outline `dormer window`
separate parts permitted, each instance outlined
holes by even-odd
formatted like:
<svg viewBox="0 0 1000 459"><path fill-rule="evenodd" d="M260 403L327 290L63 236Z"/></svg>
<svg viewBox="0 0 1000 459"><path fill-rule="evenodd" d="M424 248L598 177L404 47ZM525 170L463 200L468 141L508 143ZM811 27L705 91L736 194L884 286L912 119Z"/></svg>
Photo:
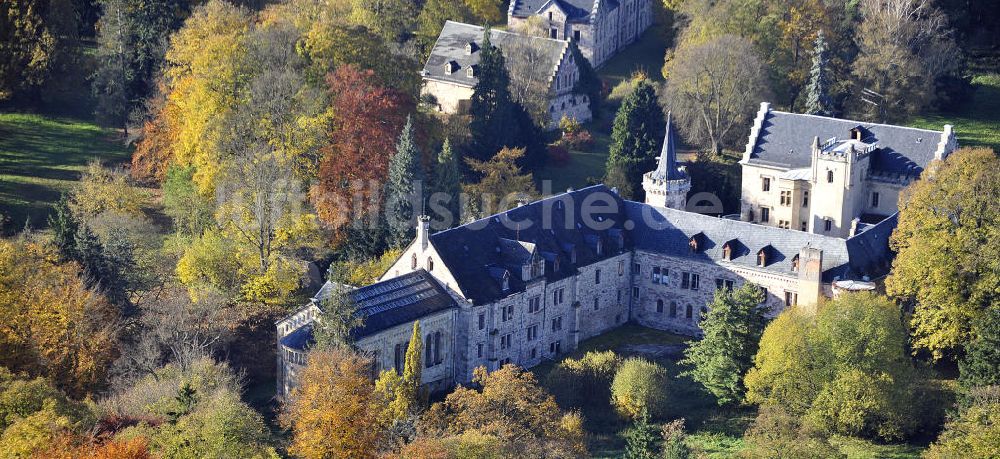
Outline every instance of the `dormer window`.
<svg viewBox="0 0 1000 459"><path fill-rule="evenodd" d="M723 256L724 260L729 261L732 259L732 249L731 244L727 243L726 243L723 248Z"/></svg>
<svg viewBox="0 0 1000 459"><path fill-rule="evenodd" d="M458 70L459 66L457 62L453 61L449 61L444 64L444 70L446 75L450 75L454 73L454 71Z"/></svg>
<svg viewBox="0 0 1000 459"><path fill-rule="evenodd" d="M792 271L797 272L799 271L799 264L800 262L799 255L795 255L792 259Z"/></svg>
<svg viewBox="0 0 1000 459"><path fill-rule="evenodd" d="M467 55L471 55L480 48L478 46L475 42L468 42L466 45L466 53Z"/></svg>
<svg viewBox="0 0 1000 459"><path fill-rule="evenodd" d="M771 246L766 246L758 251L757 256L757 263L758 267L765 267L769 261L769 251L770 253L769 247Z"/></svg>
<svg viewBox="0 0 1000 459"><path fill-rule="evenodd" d="M466 68L466 76L469 78L473 78L477 77L477 65L473 65Z"/></svg>
<svg viewBox="0 0 1000 459"><path fill-rule="evenodd" d="M509 289L509 272L504 272L504 273L502 277L501 287L504 292L508 291Z"/></svg>
<svg viewBox="0 0 1000 459"><path fill-rule="evenodd" d="M689 248L692 253L697 253L701 248L701 242L704 237L703 233L699 232L691 237L689 240Z"/></svg>

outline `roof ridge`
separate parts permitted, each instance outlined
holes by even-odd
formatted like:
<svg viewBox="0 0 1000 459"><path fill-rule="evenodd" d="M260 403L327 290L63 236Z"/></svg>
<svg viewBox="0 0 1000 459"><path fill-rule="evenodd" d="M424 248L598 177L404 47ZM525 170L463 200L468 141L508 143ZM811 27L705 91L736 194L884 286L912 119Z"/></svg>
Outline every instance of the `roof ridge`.
<svg viewBox="0 0 1000 459"><path fill-rule="evenodd" d="M850 119L824 116L804 113L797 113L778 110L770 110L771 113L776 113L799 116L820 118L846 122L847 123L856 123L860 126L866 127L869 126L878 126L903 129L918 131L929 132L940 134L944 133L944 130L937 130L913 127L894 124L869 122Z"/></svg>

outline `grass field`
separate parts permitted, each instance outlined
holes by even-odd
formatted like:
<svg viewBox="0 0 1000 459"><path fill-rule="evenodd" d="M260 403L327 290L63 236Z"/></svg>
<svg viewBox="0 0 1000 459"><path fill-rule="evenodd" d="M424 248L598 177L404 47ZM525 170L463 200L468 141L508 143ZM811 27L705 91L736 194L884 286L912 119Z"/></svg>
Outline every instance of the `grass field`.
<svg viewBox="0 0 1000 459"><path fill-rule="evenodd" d="M0 113L0 213L7 219L4 231L20 230L29 217L34 228L44 227L52 204L80 177L80 173L91 159L97 158L108 163L120 163L129 160L130 151L113 138L116 133L101 128L89 122L68 118L54 118L30 114Z"/></svg>
<svg viewBox="0 0 1000 459"><path fill-rule="evenodd" d="M980 74L973 79L975 91L970 101L954 112L933 114L918 117L910 121L909 126L940 130L945 123L954 125L959 144L963 146L984 146L991 147L996 151L1000 152L1000 74Z"/></svg>

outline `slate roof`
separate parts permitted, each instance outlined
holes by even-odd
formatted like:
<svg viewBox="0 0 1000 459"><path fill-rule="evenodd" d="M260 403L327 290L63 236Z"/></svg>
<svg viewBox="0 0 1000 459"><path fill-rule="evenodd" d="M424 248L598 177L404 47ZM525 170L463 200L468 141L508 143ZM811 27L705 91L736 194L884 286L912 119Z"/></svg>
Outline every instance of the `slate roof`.
<svg viewBox="0 0 1000 459"><path fill-rule="evenodd" d="M505 293L496 278L490 274L491 268L503 266L508 258L502 248L511 246L502 240L530 242L545 261L544 275L551 281L574 275L579 267L614 256L632 247L624 223L623 200L602 184L548 198L518 207L494 216L430 235L430 241L455 279L461 292L476 304L484 304L524 289L525 283L518 270L510 270L510 289ZM582 216L581 209L590 199L595 206L608 206L614 210L600 210L590 213L589 226ZM596 250L599 242L602 250L599 255Z"/></svg>
<svg viewBox="0 0 1000 459"><path fill-rule="evenodd" d="M859 126L864 134L862 140L868 143L878 143L878 148L872 154L871 169L878 172L919 176L925 166L932 161L943 133L938 131L882 124L876 124L804 114L797 114L771 110L764 119L761 130L748 162L752 164L759 164L791 169L811 167L812 142L816 136L822 143L831 138L850 139L850 130Z"/></svg>
<svg viewBox="0 0 1000 459"><path fill-rule="evenodd" d="M570 21L586 18L593 11L596 0L513 0L509 10L511 16L520 17L527 17L536 14L542 9L547 7L551 3L556 3L567 15ZM617 2L612 1L613 5L617 7Z"/></svg>
<svg viewBox="0 0 1000 459"><path fill-rule="evenodd" d="M673 209L656 207L634 202L626 202L626 212L630 221L637 222L631 235L637 249L705 262L723 262L723 245L733 240L730 263L786 275L793 272L792 261L802 248L809 246L823 250L823 281L830 282L837 277L842 279L880 276L887 271L890 257L888 238L896 224L895 215L851 238L845 239L686 212ZM768 264L762 268L757 266L757 252L768 246ZM691 252L689 240L699 234L699 251Z"/></svg>
<svg viewBox="0 0 1000 459"><path fill-rule="evenodd" d="M446 21L422 71L423 77L472 88L478 80L476 77L469 77L466 72L469 67L478 65L484 33L484 27L451 21ZM569 45L568 41L528 36L504 31L491 29L490 42L501 49L515 41L530 40L532 44L542 50L546 66L554 73L564 53ZM451 75L445 71L445 63L454 62ZM476 44L471 55L467 51L467 46L470 42Z"/></svg>
<svg viewBox="0 0 1000 459"><path fill-rule="evenodd" d="M676 155L676 141L673 130L671 119L671 113L668 111L666 124L666 128L663 145L657 167L652 176L656 180L679 180L687 177L687 174L677 166Z"/></svg>
<svg viewBox="0 0 1000 459"><path fill-rule="evenodd" d="M398 325L408 323L425 316L449 309L457 306L454 300L437 281L424 270L421 269L407 274L349 291L349 295L356 306L356 313L364 316L364 325L351 331L352 338L359 339ZM281 344L296 349L304 349L313 343L312 325L308 324L281 338ZM313 299L322 309L322 302L343 286L327 281Z"/></svg>

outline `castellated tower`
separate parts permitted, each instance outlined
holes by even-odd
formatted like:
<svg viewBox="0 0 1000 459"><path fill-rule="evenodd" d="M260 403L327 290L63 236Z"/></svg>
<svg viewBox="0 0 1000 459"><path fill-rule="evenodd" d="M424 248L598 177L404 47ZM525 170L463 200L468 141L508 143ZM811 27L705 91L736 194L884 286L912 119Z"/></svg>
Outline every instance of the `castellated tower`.
<svg viewBox="0 0 1000 459"><path fill-rule="evenodd" d="M645 194L645 203L653 206L671 208L686 211L687 195L691 188L691 181L683 167L677 167L675 147L676 143L673 132L670 112L667 116L666 129L662 150L656 170L644 174L642 184Z"/></svg>

